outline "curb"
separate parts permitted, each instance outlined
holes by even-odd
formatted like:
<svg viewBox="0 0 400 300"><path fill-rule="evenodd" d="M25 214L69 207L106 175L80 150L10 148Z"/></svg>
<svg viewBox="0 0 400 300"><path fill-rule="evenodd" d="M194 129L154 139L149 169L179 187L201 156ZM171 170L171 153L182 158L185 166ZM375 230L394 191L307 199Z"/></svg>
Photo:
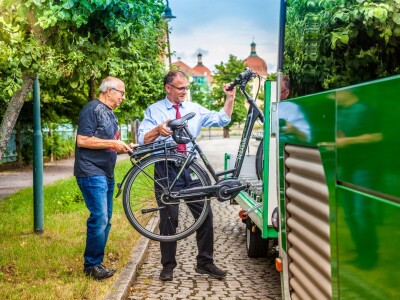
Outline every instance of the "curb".
<svg viewBox="0 0 400 300"><path fill-rule="evenodd" d="M137 272L143 264L146 255L149 247L150 239L143 236L141 236L134 247L129 260L127 264L123 268L117 279L112 286L108 295L103 299L108 300L116 300L127 299L129 293L129 289L133 282L137 276ZM153 228L150 230L154 230L157 225L158 227L158 222L153 222Z"/></svg>

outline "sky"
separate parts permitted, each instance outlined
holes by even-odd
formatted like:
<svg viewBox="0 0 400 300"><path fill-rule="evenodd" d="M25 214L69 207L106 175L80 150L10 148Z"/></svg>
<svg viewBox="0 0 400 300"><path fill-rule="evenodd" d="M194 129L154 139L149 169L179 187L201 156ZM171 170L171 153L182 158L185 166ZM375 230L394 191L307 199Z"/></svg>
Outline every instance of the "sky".
<svg viewBox="0 0 400 300"><path fill-rule="evenodd" d="M227 63L230 54L244 60L250 55L250 45L254 39L257 55L266 61L269 73L276 72L277 62L279 19L279 8L280 0L169 0L169 5L175 18L169 22L171 52L175 52L171 62L177 61L178 57L192 68L197 64L197 55L201 49L203 57L203 64L213 71L216 64Z"/></svg>

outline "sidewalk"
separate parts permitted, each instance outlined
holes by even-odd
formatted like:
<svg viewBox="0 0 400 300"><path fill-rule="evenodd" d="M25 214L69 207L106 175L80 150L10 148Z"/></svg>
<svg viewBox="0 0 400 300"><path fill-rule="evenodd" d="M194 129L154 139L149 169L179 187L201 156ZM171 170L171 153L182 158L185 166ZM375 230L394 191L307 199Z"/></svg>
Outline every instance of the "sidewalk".
<svg viewBox="0 0 400 300"><path fill-rule="evenodd" d="M217 138L208 139L207 137L199 140L198 142L204 151L206 155L216 169L223 169L224 153L227 152L236 153L240 141L239 137L234 137L229 139ZM11 194L16 192L21 189L33 186L33 172L32 167L26 167L5 171L0 172L0 200ZM43 180L44 185L50 184L58 180L68 178L73 176L73 172L74 158L67 158L69 159L59 160L52 163L44 163ZM118 160L129 158L128 155L119 155ZM258 143L251 139L251 144Z"/></svg>
<svg viewBox="0 0 400 300"><path fill-rule="evenodd" d="M0 172L0 200L11 194L15 193L21 189L33 186L33 170L31 166L29 167L24 167L12 170L4 171ZM50 184L58 180L68 178L73 176L74 157L66 159L60 160L50 163L45 163L43 169L43 184L46 185ZM117 160L128 158L128 155L119 155Z"/></svg>

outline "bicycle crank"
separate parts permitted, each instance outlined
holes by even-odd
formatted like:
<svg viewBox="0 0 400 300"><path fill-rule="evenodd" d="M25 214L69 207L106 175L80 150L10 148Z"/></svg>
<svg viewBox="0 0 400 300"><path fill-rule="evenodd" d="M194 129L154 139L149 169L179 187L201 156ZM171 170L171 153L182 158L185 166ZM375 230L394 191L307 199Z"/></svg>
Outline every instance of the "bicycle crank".
<svg viewBox="0 0 400 300"><path fill-rule="evenodd" d="M218 201L222 202L233 199L234 198L238 195L240 191L245 189L247 185L242 185L240 181L236 179L223 179L217 182L217 186L219 186L219 188L216 192L216 194Z"/></svg>

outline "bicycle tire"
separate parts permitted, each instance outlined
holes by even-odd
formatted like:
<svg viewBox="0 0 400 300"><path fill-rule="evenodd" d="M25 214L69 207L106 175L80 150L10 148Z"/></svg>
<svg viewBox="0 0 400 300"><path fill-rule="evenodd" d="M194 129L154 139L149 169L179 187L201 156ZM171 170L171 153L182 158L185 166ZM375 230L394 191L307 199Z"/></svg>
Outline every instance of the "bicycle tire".
<svg viewBox="0 0 400 300"><path fill-rule="evenodd" d="M157 164L168 164L180 166L186 157L178 154L173 154L166 156L161 154L159 155L152 155L143 159L133 168L128 176L124 189L123 198L123 205L125 213L131 225L142 235L150 239L161 242L168 242L177 241L190 235L198 229L207 217L210 204L210 200L205 198L193 200L182 200L177 203L169 204L165 202L161 202L162 195L156 191L155 186L162 187L168 190L171 182L165 176L161 179L155 179L158 175L156 172ZM194 160L188 167L192 179L201 186L211 185L210 178L203 168ZM162 234L162 226L167 226L170 231L172 227L176 227L174 233ZM168 217L163 219L165 224L161 226L160 217L161 212ZM177 213L177 224L173 223L171 216ZM142 212L146 209L150 209L150 212ZM157 201L156 193L159 196ZM197 218L193 215L196 214Z"/></svg>
<svg viewBox="0 0 400 300"><path fill-rule="evenodd" d="M258 179L261 180L263 179L263 158L264 146L263 139L261 139L257 149L255 161L256 166L256 174Z"/></svg>

